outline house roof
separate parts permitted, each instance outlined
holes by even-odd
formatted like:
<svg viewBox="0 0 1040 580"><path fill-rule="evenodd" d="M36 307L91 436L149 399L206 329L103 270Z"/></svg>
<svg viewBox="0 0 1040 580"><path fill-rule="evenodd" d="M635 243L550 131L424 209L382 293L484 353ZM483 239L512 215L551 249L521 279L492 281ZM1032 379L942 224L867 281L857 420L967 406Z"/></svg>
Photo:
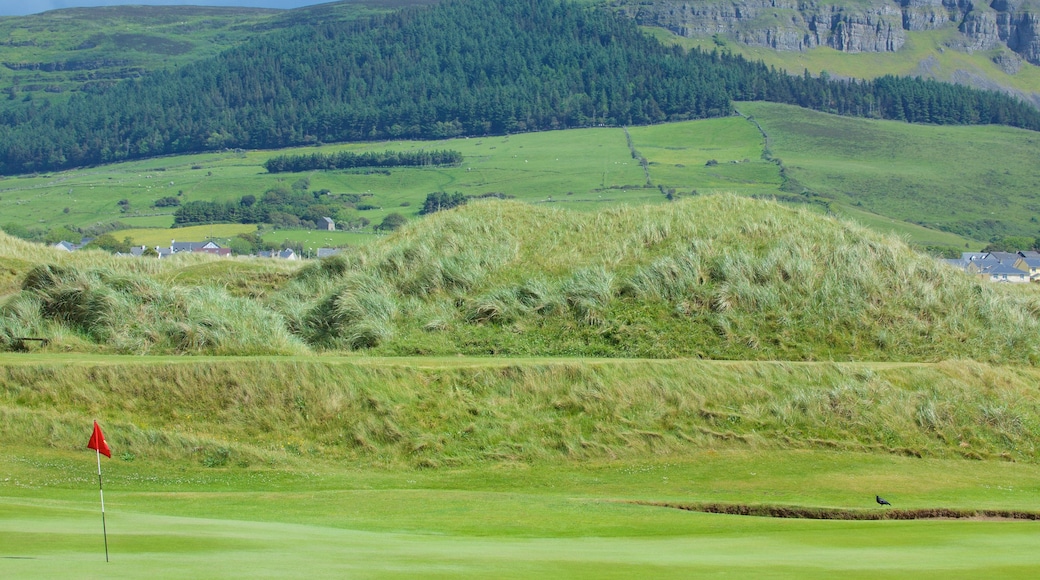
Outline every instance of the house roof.
<svg viewBox="0 0 1040 580"><path fill-rule="evenodd" d="M260 251L257 253L258 257L270 258L293 259L297 256L292 249L286 249L279 251Z"/></svg>
<svg viewBox="0 0 1040 580"><path fill-rule="evenodd" d="M229 248L198 248L192 251L194 252L201 253L207 253L215 255L224 257L232 255L232 250Z"/></svg>
<svg viewBox="0 0 1040 580"><path fill-rule="evenodd" d="M1013 262L1021 257L1018 253L1006 252L990 252L989 256L1001 262L1013 263Z"/></svg>
<svg viewBox="0 0 1040 580"><path fill-rule="evenodd" d="M179 242L171 241L170 249L174 252L179 252L186 251L190 252L205 249L217 249L221 247L214 242L210 241L204 242Z"/></svg>
<svg viewBox="0 0 1040 580"><path fill-rule="evenodd" d="M998 263L996 264L988 265L984 268L980 268L980 273L991 276L1018 277L1028 277L1028 272L1015 268L1008 264Z"/></svg>
<svg viewBox="0 0 1040 580"><path fill-rule="evenodd" d="M966 262L970 262L978 260L984 259L989 256L989 253L981 252L963 252L961 255L961 259Z"/></svg>
<svg viewBox="0 0 1040 580"><path fill-rule="evenodd" d="M318 248L316 255L319 259L331 256L339 253L343 250L339 248Z"/></svg>

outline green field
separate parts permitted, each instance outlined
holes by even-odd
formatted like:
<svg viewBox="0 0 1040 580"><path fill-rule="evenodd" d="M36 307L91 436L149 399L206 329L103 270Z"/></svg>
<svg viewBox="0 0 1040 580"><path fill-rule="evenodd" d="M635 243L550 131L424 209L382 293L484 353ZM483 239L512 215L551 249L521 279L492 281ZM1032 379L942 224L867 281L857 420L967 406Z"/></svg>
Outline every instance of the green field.
<svg viewBox="0 0 1040 580"><path fill-rule="evenodd" d="M904 123L837 117L804 111L792 115L790 108L761 103L741 104L740 110L756 118L770 137L774 156L781 157L791 176L805 188L852 208L982 241L1009 232L1035 237L1040 231L1040 208L1033 193L1040 185L1040 176L1033 168L1040 166L1040 136L1033 132L987 126L917 126Z"/></svg>
<svg viewBox="0 0 1040 580"><path fill-rule="evenodd" d="M183 156L44 175L0 179L0 223L18 222L46 227L64 225L81 227L116 220L132 225L169 225L174 208L152 208L154 200L173 195L185 202L197 200L235 201L247 194L260 196L267 188L290 184L302 177L309 177L311 190L327 189L336 194L358 194L377 208L360 212L376 226L391 211L415 217L428 192L444 191L475 195L499 193L525 201L579 209L600 208L607 205L665 201L656 176L670 187L736 192L769 190L779 180L775 167L761 160L761 137L741 119L735 117L694 123L633 129L634 142L651 159L651 186L647 186L643 169L632 157L622 128L589 129L431 142L388 142L327 146L312 149L322 152L404 150L423 148L460 150L466 158L460 167L394 169L388 174L360 174L346 171L268 174L261 165L280 151L260 151ZM705 159L728 155L719 167L706 172ZM300 235L277 232L264 239L298 239ZM726 150L719 150L719 136L729 133L740 136L727 138ZM118 200L129 199L131 211L120 214ZM663 145L655 145L656 133L661 133ZM176 230L157 236L176 236ZM746 159L751 163L729 164Z"/></svg>
<svg viewBox="0 0 1040 580"><path fill-rule="evenodd" d="M311 189L358 195L372 208L358 213L371 221L360 233L338 233L317 238L307 231L265 231L264 240L280 243L286 239L304 243L306 248L370 242L374 227L393 211L415 219L428 192L442 191L476 195L498 193L527 202L586 211L606 206L664 202L669 191L677 197L725 192L799 202L905 236L916 245L976 250L995 237L1007 235L1036 236L1039 208L1028 194L1040 183L1034 133L1002 127L939 127L838 117L780 105L741 103L737 110L752 116L768 134L770 159L764 158L765 139L753 123L737 117L628 128L634 149L648 161L648 177L630 151L623 128L600 128L430 142L390 142L332 145L308 149L322 152L404 150L418 148L455 149L465 155L460 167L398 168L385 175L343 171L267 174L261 164L283 151L245 151L174 157L0 180L0 224L14 222L44 228L64 226L83 227L116 221L135 228L170 227L174 208L153 208L154 200L174 195L183 202L199 200L232 201L307 178ZM176 232L134 232L142 240L186 238ZM779 159L787 170L786 181L772 159ZM129 211L120 212L119 200L129 201Z"/></svg>

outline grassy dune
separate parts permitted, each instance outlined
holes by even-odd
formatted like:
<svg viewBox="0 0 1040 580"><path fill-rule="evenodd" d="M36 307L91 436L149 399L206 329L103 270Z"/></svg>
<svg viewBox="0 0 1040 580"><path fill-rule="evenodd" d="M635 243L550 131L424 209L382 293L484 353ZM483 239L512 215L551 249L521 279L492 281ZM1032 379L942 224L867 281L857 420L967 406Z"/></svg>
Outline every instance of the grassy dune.
<svg viewBox="0 0 1040 580"><path fill-rule="evenodd" d="M591 214L563 212L505 202L473 204L457 211L436 214L386 240L325 264L308 267L272 301L309 343L319 348L361 349L380 354L474 354L624 356L663 358L682 356L735 359L840 360L934 360L963 357L997 362L1030 362L1035 359L1036 307L1031 295L976 282L901 243L856 225L745 198L715 195L668 205L619 208Z"/></svg>
<svg viewBox="0 0 1040 580"><path fill-rule="evenodd" d="M161 264L93 255L80 261L70 254L52 262L40 248L32 262L13 250L9 285L22 284L3 307L0 332L7 349L22 348L18 337L48 337L51 349L122 353L275 354L350 350L389 355L487 354L667 358L678 356L732 359L930 361L963 357L990 362L1031 363L1038 361L1036 294L983 284L864 227L767 202L732 196L705 196L665 205L624 206L597 212L569 212L558 208L507 201L481 202L431 216L358 250L306 266L197 258Z"/></svg>

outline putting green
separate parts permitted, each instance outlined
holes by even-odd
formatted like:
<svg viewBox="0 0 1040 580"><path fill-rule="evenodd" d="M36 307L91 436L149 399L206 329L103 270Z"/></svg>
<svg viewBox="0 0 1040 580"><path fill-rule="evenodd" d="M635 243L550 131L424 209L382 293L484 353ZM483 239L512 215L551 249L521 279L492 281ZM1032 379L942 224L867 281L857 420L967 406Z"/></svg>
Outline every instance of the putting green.
<svg viewBox="0 0 1040 580"><path fill-rule="evenodd" d="M190 468L140 462L106 461L106 515L111 562L106 564L92 457L45 451L39 460L17 453L0 460L0 493L0 578L79 578L434 577L582 577L607 578L653 577L926 578L1033 577L1040 566L1040 521L821 521L717 515L622 503L621 499L741 499L774 503L869 507L868 489L883 487L902 505L1003 506L1027 509L1038 506L1038 466L957 460L928 460L846 453L733 450L633 464L503 466L441 471L362 469L305 463L289 468L254 470Z"/></svg>

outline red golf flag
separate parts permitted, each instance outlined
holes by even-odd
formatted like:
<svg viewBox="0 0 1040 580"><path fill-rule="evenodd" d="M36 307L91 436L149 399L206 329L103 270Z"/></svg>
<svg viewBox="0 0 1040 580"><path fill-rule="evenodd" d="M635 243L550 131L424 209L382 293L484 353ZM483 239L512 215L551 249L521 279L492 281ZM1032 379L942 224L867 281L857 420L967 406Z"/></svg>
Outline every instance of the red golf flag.
<svg viewBox="0 0 1040 580"><path fill-rule="evenodd" d="M111 458L111 452L109 447L105 440L101 429L96 420L95 419L93 433L90 439L87 448L98 451L99 453Z"/></svg>

